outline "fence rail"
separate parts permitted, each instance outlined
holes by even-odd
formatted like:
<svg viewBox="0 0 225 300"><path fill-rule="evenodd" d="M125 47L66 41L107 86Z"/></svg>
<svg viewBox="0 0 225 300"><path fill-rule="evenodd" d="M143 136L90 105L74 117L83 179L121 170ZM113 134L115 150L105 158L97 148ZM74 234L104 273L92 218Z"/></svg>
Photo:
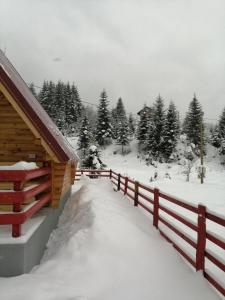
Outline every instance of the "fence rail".
<svg viewBox="0 0 225 300"><path fill-rule="evenodd" d="M78 180L83 173L91 178L102 177L106 177L110 178L115 190L121 192L133 201L134 206L141 206L145 211L153 216L153 224L159 231L164 238L173 245L173 246L180 254L187 261L198 271L201 270L204 276L216 290L225 296L225 289L220 280L205 267L206 260L210 261L216 267L223 272L225 272L225 263L217 254L207 248L207 241L209 241L224 250L225 250L225 241L219 236L208 229L207 221L210 221L219 225L225 228L225 218L219 216L215 213L211 212L203 205L193 205L163 192L156 188L151 187L122 175L112 170L91 170L87 169L83 170L78 170L76 176ZM194 258L186 251L185 247L183 247L168 234L168 230L177 236L190 246L195 252ZM170 208L171 205L182 209L186 212L194 215L195 221L192 220L183 215L179 214L176 210ZM177 222L186 228L187 229L182 229L177 226ZM197 235L195 239L192 234L187 233L188 230ZM175 224L171 219L175 220Z"/></svg>
<svg viewBox="0 0 225 300"><path fill-rule="evenodd" d="M51 200L51 186L52 184L50 176L51 176L51 168L38 168L40 169L28 170L1 170L0 175L0 182L12 182L14 187L12 191L0 191L0 206L12 205L12 211L6 212L5 211L0 213L0 225L12 225L12 237L19 237L21 234L21 226L27 219L31 217L45 205ZM29 181L34 179L37 180L38 178L38 183L34 184L29 187L25 187L25 184ZM31 203L23 208L23 206L27 201L35 196L35 200Z"/></svg>

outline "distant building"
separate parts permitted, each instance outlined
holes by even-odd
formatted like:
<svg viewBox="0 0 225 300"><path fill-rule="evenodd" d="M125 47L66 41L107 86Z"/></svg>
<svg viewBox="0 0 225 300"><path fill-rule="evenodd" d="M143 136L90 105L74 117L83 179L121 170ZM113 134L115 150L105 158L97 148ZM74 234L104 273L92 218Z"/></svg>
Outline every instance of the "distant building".
<svg viewBox="0 0 225 300"><path fill-rule="evenodd" d="M139 112L136 113L140 116L143 114L145 114L150 118L152 114L152 110L154 110L150 107L145 105Z"/></svg>

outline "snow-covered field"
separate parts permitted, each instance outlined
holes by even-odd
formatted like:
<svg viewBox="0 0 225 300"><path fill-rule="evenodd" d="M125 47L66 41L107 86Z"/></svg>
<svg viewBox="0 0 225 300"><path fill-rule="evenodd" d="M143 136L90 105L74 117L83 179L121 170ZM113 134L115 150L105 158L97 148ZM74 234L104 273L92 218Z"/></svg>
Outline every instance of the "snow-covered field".
<svg viewBox="0 0 225 300"><path fill-rule="evenodd" d="M142 213L120 194L113 191L111 183L107 179L93 182L85 178L80 182L74 185L74 194L68 202L60 219L58 228L53 232L48 244L48 248L40 265L35 268L31 273L12 278L0 278L0 291L1 299L8 300L81 300L91 299L96 300L119 299L124 300L147 300L178 299L207 300L219 299L200 273L193 272L166 241L162 239L158 232L152 227L150 218Z"/></svg>
<svg viewBox="0 0 225 300"><path fill-rule="evenodd" d="M128 176L153 187L157 187L163 191L193 203L201 203L205 205L210 209L225 215L225 166L221 164L221 158L215 154L215 148L208 146L207 155L205 158L206 176L204 184L200 184L200 180L197 175L197 167L201 164L198 160L192 168L190 178L190 182L186 182L186 176L184 173L185 169L183 165L178 165L177 163L171 164L157 164L157 168L146 165L145 161L137 157L137 144L134 140L131 144L131 152L123 157L119 152L120 147L112 144L102 151L102 160L107 166L115 171ZM150 177L154 178L155 171L158 173L158 178L150 183ZM165 177L167 172L171 179ZM118 154L113 154L116 150Z"/></svg>

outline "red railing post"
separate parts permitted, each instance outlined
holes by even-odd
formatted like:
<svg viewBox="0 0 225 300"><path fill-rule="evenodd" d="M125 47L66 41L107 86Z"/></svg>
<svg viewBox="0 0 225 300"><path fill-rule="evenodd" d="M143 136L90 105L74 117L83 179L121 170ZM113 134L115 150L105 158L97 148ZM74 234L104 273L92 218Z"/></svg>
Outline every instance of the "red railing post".
<svg viewBox="0 0 225 300"><path fill-rule="evenodd" d="M12 227L12 235L13 237L17 237L21 236L21 224L13 224ZM19 181L15 181L17 182L14 182L14 191L21 191L23 188L23 182ZM17 203L13 203L13 212L20 212L21 210L21 203L19 202Z"/></svg>
<svg viewBox="0 0 225 300"><path fill-rule="evenodd" d="M155 188L154 191L154 199L153 214L153 227L154 225L157 229L158 227L159 211L159 189Z"/></svg>
<svg viewBox="0 0 225 300"><path fill-rule="evenodd" d="M111 180L112 177L112 169L110 169L109 173L110 171L109 176Z"/></svg>
<svg viewBox="0 0 225 300"><path fill-rule="evenodd" d="M121 175L122 174L118 174L118 181L117 190L120 191Z"/></svg>
<svg viewBox="0 0 225 300"><path fill-rule="evenodd" d="M205 256L206 238L206 215L205 217L206 211L206 207L202 205L198 205L198 223L197 242L196 261L196 271L200 270L204 270L205 262Z"/></svg>
<svg viewBox="0 0 225 300"><path fill-rule="evenodd" d="M138 196L139 182L137 181L135 181L135 187L134 202L134 206L138 206Z"/></svg>
<svg viewBox="0 0 225 300"><path fill-rule="evenodd" d="M127 193L128 185L128 177L125 177L125 182L124 191L124 195L128 194Z"/></svg>

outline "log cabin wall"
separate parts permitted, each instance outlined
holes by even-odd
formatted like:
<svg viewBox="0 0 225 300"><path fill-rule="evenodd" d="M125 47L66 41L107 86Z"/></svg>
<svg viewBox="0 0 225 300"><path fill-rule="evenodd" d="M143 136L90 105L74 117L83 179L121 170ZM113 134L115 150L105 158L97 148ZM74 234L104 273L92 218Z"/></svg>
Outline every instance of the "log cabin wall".
<svg viewBox="0 0 225 300"><path fill-rule="evenodd" d="M35 136L23 120L5 97L0 90L0 163L3 164L14 163L22 160L30 162L41 162L46 160L46 152L40 142Z"/></svg>
<svg viewBox="0 0 225 300"><path fill-rule="evenodd" d="M52 207L56 208L59 206L59 202L65 193L69 190L74 179L73 177L72 177L74 165L73 167L70 160L66 163L56 163L52 162L52 181L53 187L52 185L53 194L52 203Z"/></svg>

